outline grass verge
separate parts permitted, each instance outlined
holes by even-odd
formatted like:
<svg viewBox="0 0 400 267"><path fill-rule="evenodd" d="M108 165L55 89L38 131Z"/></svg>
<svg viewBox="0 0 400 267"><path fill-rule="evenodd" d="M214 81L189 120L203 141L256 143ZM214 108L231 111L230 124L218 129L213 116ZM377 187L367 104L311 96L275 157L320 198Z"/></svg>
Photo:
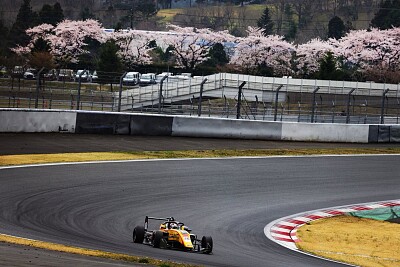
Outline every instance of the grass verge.
<svg viewBox="0 0 400 267"><path fill-rule="evenodd" d="M361 148L315 149L270 149L248 150L198 150L176 151L151 151L129 152L96 152L74 153L46 154L3 155L0 155L0 166L50 163L67 162L103 161L116 160L154 159L171 158L206 158L252 156L291 156L314 155L319 155L330 154L334 155L357 154L400 154L400 147L396 148Z"/></svg>
<svg viewBox="0 0 400 267"><path fill-rule="evenodd" d="M301 240L297 245L299 249L323 257L360 266L376 267L374 266L400 266L400 224L391 223L387 222L342 215L314 221L299 228L297 235Z"/></svg>
<svg viewBox="0 0 400 267"><path fill-rule="evenodd" d="M181 267L196 267L196 265L192 265L168 261L164 261L153 259L146 257L141 257L124 254L108 252L90 249L81 248L53 243L34 240L0 234L0 242L12 243L13 244L28 246L43 249L54 251L61 252L76 254L115 260L136 263L146 264L156 266Z"/></svg>

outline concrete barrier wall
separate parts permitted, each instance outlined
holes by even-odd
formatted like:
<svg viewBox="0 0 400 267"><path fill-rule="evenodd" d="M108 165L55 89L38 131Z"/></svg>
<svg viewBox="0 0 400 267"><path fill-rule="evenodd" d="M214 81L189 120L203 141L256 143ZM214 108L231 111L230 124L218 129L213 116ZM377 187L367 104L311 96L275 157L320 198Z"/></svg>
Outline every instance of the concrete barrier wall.
<svg viewBox="0 0 400 267"><path fill-rule="evenodd" d="M325 142L344 142L361 143L400 142L400 125L368 125L303 123L254 121L213 118L140 114L104 112L50 110L7 109L0 109L0 132L59 132L82 133L109 134L141 135L200 137L250 139Z"/></svg>
<svg viewBox="0 0 400 267"><path fill-rule="evenodd" d="M74 133L75 131L76 119L77 113L73 111L50 110L38 110L16 109L0 109L0 132L67 132Z"/></svg>
<svg viewBox="0 0 400 267"><path fill-rule="evenodd" d="M391 126L390 135L390 142L393 143L400 143L400 125L393 125Z"/></svg>
<svg viewBox="0 0 400 267"><path fill-rule="evenodd" d="M130 128L130 135L141 135L162 136L171 136L172 130L172 126L174 118L172 116L150 115L145 115L139 114L141 115L131 115Z"/></svg>
<svg viewBox="0 0 400 267"><path fill-rule="evenodd" d="M400 125L370 125L369 132L369 143L399 143L400 141Z"/></svg>
<svg viewBox="0 0 400 267"><path fill-rule="evenodd" d="M172 136L206 137L219 138L257 139L274 140L280 140L282 124L277 122L250 121L226 119L205 118L189 117L175 117L173 121L172 132Z"/></svg>
<svg viewBox="0 0 400 267"><path fill-rule="evenodd" d="M76 122L76 133L104 134L130 134L130 115L124 114L114 113L92 112L78 112Z"/></svg>
<svg viewBox="0 0 400 267"><path fill-rule="evenodd" d="M300 141L334 142L368 143L369 139L369 125L334 124L304 123L282 123L282 133L281 140Z"/></svg>

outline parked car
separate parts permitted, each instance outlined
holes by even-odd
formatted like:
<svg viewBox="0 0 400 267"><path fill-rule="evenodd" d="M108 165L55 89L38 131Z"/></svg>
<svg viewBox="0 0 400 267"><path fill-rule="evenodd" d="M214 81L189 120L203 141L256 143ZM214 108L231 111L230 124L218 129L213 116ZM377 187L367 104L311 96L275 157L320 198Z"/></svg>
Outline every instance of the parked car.
<svg viewBox="0 0 400 267"><path fill-rule="evenodd" d="M90 74L90 82L96 83L98 80L98 75L96 70L94 71Z"/></svg>
<svg viewBox="0 0 400 267"><path fill-rule="evenodd" d="M45 80L51 80L49 81L56 80L57 80L57 70L55 69L51 69L53 70L49 70L46 74L45 72L43 76Z"/></svg>
<svg viewBox="0 0 400 267"><path fill-rule="evenodd" d="M147 85L156 84L156 74L152 73L145 73L147 74L142 74L140 78L140 85Z"/></svg>
<svg viewBox="0 0 400 267"><path fill-rule="evenodd" d="M30 68L28 69L23 73L23 77L24 79L28 79L32 80L36 78L36 74L35 76L36 70L34 69Z"/></svg>
<svg viewBox="0 0 400 267"><path fill-rule="evenodd" d="M160 82L163 77L167 76L169 78L173 77L173 73L169 72L164 72L160 74L157 74L156 77L156 81L159 82Z"/></svg>
<svg viewBox="0 0 400 267"><path fill-rule="evenodd" d="M74 81L78 82L80 77L81 81L82 82L89 82L91 81L90 72L86 70L78 70L75 75Z"/></svg>
<svg viewBox="0 0 400 267"><path fill-rule="evenodd" d="M138 72L128 72L123 79L123 84L126 85L135 85L139 83L140 79L140 73Z"/></svg>
<svg viewBox="0 0 400 267"><path fill-rule="evenodd" d="M74 79L74 73L72 69L61 69L59 70L58 79L60 81L73 81Z"/></svg>
<svg viewBox="0 0 400 267"><path fill-rule="evenodd" d="M8 76L8 72L6 67L0 66L0 77L5 78L9 77Z"/></svg>
<svg viewBox="0 0 400 267"><path fill-rule="evenodd" d="M12 71L12 76L16 78L23 78L24 70L23 66L15 66Z"/></svg>

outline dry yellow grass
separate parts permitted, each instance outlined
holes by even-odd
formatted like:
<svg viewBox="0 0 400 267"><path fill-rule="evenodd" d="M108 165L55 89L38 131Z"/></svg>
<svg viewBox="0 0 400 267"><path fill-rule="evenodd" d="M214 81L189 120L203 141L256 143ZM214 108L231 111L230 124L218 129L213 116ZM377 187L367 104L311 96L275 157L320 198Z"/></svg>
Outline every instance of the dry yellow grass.
<svg viewBox="0 0 400 267"><path fill-rule="evenodd" d="M146 257L142 257L134 256L126 254L114 253L96 250L90 249L81 248L53 243L34 240L16 237L0 234L0 242L4 242L21 245L44 249L54 251L76 254L87 256L97 257L116 260L129 262L142 263L146 263L153 266L160 266L183 267L195 267L196 265L185 264L166 261L157 260Z"/></svg>
<svg viewBox="0 0 400 267"><path fill-rule="evenodd" d="M200 150L178 151L154 151L132 152L96 152L74 153L44 154L5 155L0 155L0 166L16 165L35 164L66 162L105 161L114 160L156 159L165 158L206 158L221 157L254 156L277 156L313 155L336 154L400 154L400 148L392 148L370 149L367 148L363 149L271 149L249 150Z"/></svg>
<svg viewBox="0 0 400 267"><path fill-rule="evenodd" d="M358 218L350 216L338 216L314 221L299 228L297 233L301 241L296 245L302 250L323 257L360 266L376 267L379 266L400 266L400 224L386 222L369 219Z"/></svg>
<svg viewBox="0 0 400 267"><path fill-rule="evenodd" d="M162 19L162 21L165 22L172 22L173 19L175 15L183 12L183 9L162 9L157 12L157 17L163 18Z"/></svg>
<svg viewBox="0 0 400 267"><path fill-rule="evenodd" d="M123 160L140 159L146 158L143 156L126 153L99 152L86 152L84 153L70 153L48 154L36 154L14 155L4 155L0 156L0 166L13 165L39 164L48 163L70 162L74 162L99 161Z"/></svg>

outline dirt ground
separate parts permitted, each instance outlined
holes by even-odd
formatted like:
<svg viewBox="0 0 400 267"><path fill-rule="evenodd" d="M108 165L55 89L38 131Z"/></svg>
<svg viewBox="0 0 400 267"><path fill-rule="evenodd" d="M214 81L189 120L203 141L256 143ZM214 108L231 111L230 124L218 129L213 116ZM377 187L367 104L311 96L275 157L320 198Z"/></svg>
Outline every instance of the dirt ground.
<svg viewBox="0 0 400 267"><path fill-rule="evenodd" d="M343 143L290 142L280 141L250 140L203 138L171 137L145 136L110 135L76 134L56 133L0 133L0 155L27 154L56 153L81 152L97 152L120 151L150 151L173 150L201 150L224 149L280 149L331 148L379 148L400 147L400 144L387 143L367 144Z"/></svg>

